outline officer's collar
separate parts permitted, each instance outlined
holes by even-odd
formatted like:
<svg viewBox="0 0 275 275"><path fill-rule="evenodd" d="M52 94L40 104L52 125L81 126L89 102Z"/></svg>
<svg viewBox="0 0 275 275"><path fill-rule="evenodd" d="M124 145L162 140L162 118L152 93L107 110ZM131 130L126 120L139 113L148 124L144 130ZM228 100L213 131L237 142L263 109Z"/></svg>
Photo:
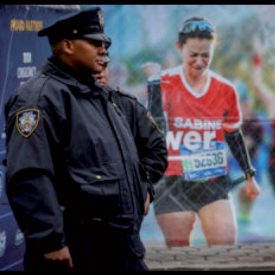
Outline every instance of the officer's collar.
<svg viewBox="0 0 275 275"><path fill-rule="evenodd" d="M44 66L42 71L47 74L47 73L51 75L52 77L57 79L62 82L77 89L78 92L84 93L88 93L94 90L97 90L98 86L95 82L95 80L92 76L91 74L83 73L78 73L78 72L56 58L54 57L50 57L47 62Z"/></svg>

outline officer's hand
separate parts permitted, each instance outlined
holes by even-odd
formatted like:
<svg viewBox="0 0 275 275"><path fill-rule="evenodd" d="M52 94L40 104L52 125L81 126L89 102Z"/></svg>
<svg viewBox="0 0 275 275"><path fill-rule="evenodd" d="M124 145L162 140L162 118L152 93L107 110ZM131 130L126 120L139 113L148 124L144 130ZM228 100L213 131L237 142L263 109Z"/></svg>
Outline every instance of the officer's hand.
<svg viewBox="0 0 275 275"><path fill-rule="evenodd" d="M148 191L147 194L146 200L144 204L144 215L147 215L149 213L150 201L150 195Z"/></svg>
<svg viewBox="0 0 275 275"><path fill-rule="evenodd" d="M72 260L68 247L66 246L59 250L44 254L44 258L48 260L53 261L57 263L57 262L64 263L65 266L69 268L73 268L73 264Z"/></svg>
<svg viewBox="0 0 275 275"><path fill-rule="evenodd" d="M247 179L243 188L244 192L248 198L253 199L254 199L259 195L261 190L254 177L252 177Z"/></svg>

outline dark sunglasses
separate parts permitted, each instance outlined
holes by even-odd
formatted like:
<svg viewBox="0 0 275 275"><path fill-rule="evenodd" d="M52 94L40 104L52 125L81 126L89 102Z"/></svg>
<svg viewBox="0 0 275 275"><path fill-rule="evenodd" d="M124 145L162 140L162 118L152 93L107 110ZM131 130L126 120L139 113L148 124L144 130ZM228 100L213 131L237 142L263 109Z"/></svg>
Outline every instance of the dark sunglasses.
<svg viewBox="0 0 275 275"><path fill-rule="evenodd" d="M186 34L193 33L197 31L203 32L207 32L212 33L216 31L214 26L210 23L206 21L191 21L184 23L184 24L180 32Z"/></svg>
<svg viewBox="0 0 275 275"><path fill-rule="evenodd" d="M91 43L96 47L105 47L103 48L108 49L110 47L111 43L99 40L96 40L88 39L90 43Z"/></svg>

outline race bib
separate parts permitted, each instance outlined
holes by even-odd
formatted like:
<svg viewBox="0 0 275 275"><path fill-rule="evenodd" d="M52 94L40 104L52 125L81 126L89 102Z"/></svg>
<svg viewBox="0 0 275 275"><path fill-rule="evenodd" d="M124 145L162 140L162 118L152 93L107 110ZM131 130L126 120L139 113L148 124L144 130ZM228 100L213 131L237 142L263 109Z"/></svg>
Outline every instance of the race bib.
<svg viewBox="0 0 275 275"><path fill-rule="evenodd" d="M184 173L183 175L185 180L189 181L194 180L204 180L206 179L224 175L226 174L227 161L227 157L225 145L223 142L212 142L210 149L203 149L192 151L181 145L180 150L180 158L182 162L182 166Z"/></svg>

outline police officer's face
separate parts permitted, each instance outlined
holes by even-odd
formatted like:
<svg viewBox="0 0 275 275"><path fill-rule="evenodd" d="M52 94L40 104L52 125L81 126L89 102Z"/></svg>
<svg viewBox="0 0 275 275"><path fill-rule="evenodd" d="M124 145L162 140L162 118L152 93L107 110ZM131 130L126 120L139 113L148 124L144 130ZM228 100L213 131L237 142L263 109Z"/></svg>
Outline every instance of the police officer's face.
<svg viewBox="0 0 275 275"><path fill-rule="evenodd" d="M105 63L104 56L106 55L107 51L105 47L105 43L101 41L94 41L86 39L77 39L75 40L70 40L72 44L72 49L70 57L71 63L74 67L78 69L87 71L90 73L100 73L105 67Z"/></svg>
<svg viewBox="0 0 275 275"><path fill-rule="evenodd" d="M107 66L106 65L105 69L104 69L99 73L93 75L94 77L100 85L105 86L108 84L109 75L109 71Z"/></svg>

